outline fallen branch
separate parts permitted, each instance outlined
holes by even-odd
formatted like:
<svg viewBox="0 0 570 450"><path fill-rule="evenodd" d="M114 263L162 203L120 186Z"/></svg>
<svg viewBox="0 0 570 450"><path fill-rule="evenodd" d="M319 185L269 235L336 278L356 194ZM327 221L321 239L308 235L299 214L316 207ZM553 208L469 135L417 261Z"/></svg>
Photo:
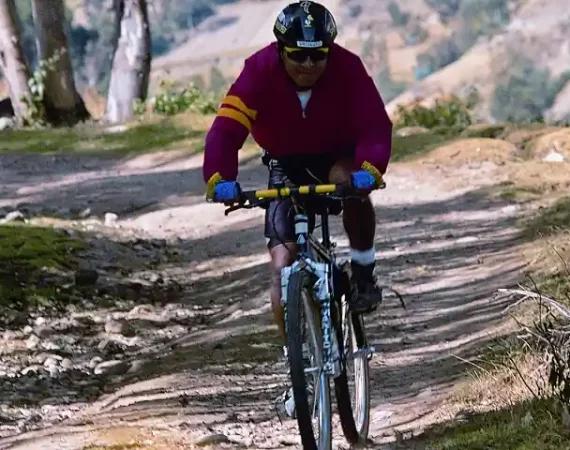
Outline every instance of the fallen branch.
<svg viewBox="0 0 570 450"><path fill-rule="evenodd" d="M526 289L499 289L498 292L508 294L513 296L518 295L523 296L523 298L519 300L514 304L507 307L505 311L507 311L513 307L520 305L524 301L531 299L539 299L539 300L547 303L554 308L561 314L566 318L570 320L570 309L569 309L557 301L543 295L539 293L536 293Z"/></svg>

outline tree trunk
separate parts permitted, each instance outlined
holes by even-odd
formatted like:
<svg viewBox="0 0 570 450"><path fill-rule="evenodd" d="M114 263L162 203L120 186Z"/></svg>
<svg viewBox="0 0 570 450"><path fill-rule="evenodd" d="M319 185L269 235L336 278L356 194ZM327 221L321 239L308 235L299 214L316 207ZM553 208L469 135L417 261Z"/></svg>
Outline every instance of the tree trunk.
<svg viewBox="0 0 570 450"><path fill-rule="evenodd" d="M44 101L47 122L56 125L73 125L90 117L83 101L76 89L68 47L67 37L64 30L65 21L63 0L33 0L33 14L37 43L39 60L47 60L60 52L60 57L55 63L53 70L48 70L46 75Z"/></svg>
<svg viewBox="0 0 570 450"><path fill-rule="evenodd" d="M28 82L30 75L29 65L23 50L21 30L16 8L14 0L0 0L0 68L8 82L11 102L16 118L21 122L27 117L27 106L21 97L31 99L31 94Z"/></svg>
<svg viewBox="0 0 570 450"><path fill-rule="evenodd" d="M114 123L126 122L134 117L133 104L136 99L146 100L151 64L151 53L150 30L146 0L115 0L116 22L116 43L108 94L105 114L107 121Z"/></svg>

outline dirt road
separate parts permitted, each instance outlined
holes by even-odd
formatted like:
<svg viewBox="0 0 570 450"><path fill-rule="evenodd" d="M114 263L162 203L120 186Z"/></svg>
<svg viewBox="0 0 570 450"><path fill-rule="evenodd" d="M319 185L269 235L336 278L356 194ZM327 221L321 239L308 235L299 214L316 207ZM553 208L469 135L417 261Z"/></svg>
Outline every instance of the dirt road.
<svg viewBox="0 0 570 450"><path fill-rule="evenodd" d="M176 252L177 259L160 261L151 271L182 288L173 302L128 302L123 305L94 305L88 314L71 316L74 325L64 329L54 317L42 320L52 331L50 338L71 336L80 349L68 357L79 374L72 382L63 370L43 387L41 400L21 401L39 381L32 377L0 378L2 393L0 449L83 449L91 445L139 443L128 448L161 449L191 448L204 436L217 448L292 448L298 443L294 421L279 421L272 402L283 390L285 381L280 346L268 313L266 260L261 211L238 212L225 218L222 207L204 204L199 164L202 158L170 153L119 160L82 156L0 156L0 207L15 207L32 217L52 212L76 214L89 208L91 217L80 221L103 252L96 254L108 264L117 250L115 240L139 239L119 263L130 267L130 275L143 273L145 259L153 252ZM515 220L523 212L514 205L492 200L480 188L498 177L494 166L484 165L453 171L431 166L392 165L387 177L388 189L374 194L377 216L377 252L380 280L404 294L409 309L403 311L395 298L388 296L381 310L367 319L369 334L379 352L372 362L373 404L371 435L375 448L385 448L399 434L417 434L425 425L454 416L444 402L455 382L464 375L464 365L456 356L467 358L502 330L503 300L493 298L497 289L515 283L522 268L517 258ZM105 377L88 370L99 344L93 338L107 334L123 338L124 351L113 359L120 370ZM2 365L23 366L21 353L35 358L40 349L23 348L27 338L25 332L3 336ZM264 186L264 169L255 158L243 161L241 178L245 186ZM99 390L90 396L76 394L81 383L95 382ZM332 226L342 254L348 249L337 219ZM103 225L99 219L109 212L118 214L118 220ZM116 330L107 329L110 319L124 324ZM347 447L337 430L336 448ZM104 267L94 258L93 265Z"/></svg>

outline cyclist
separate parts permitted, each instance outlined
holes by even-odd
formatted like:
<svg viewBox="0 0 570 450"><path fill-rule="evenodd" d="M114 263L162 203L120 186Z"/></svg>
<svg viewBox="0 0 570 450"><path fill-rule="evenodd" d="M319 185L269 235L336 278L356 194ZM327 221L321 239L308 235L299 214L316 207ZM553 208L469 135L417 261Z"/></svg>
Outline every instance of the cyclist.
<svg viewBox="0 0 570 450"><path fill-rule="evenodd" d="M392 127L382 99L359 57L334 42L337 35L337 27L331 12L321 4L309 0L287 5L277 18L273 30L277 40L246 59L243 69L223 100L205 140L203 174L207 187L207 199L226 202L236 199L241 189L237 181L238 153L249 133L263 150L263 161L269 168L269 187L321 183L350 183L362 192L362 198L343 201L343 224L349 240L353 286L350 304L354 311L365 313L372 312L382 300L382 293L376 282L373 272L375 265L375 212L367 194L378 185L390 159ZM284 317L281 301L280 270L294 262L296 247L293 212L290 199L278 199L271 202L265 214L265 234L271 258L271 300L275 319L281 335L285 340Z"/></svg>

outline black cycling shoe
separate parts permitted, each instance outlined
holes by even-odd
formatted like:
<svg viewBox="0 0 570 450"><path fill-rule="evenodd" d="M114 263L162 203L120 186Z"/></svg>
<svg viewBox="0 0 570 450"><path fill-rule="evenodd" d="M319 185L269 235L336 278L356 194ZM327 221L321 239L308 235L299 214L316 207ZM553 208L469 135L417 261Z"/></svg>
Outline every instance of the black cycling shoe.
<svg viewBox="0 0 570 450"><path fill-rule="evenodd" d="M350 309L354 312L364 314L374 312L382 301L382 289L377 285L373 274L374 264L363 266L357 263L351 262L352 273L351 282L351 293L349 303Z"/></svg>

